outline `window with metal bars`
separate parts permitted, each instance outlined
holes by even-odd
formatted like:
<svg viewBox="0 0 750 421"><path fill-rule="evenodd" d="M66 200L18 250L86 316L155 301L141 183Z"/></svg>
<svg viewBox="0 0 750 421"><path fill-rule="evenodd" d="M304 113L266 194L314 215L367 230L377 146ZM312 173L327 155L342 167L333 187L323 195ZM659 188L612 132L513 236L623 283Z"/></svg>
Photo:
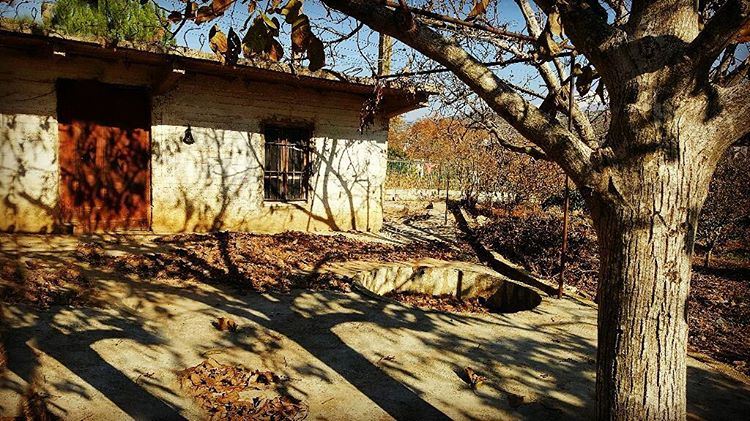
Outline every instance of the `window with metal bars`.
<svg viewBox="0 0 750 421"><path fill-rule="evenodd" d="M268 201L297 201L306 200L308 195L309 167L310 130L306 128L293 128L277 126L266 126L264 131L265 143L264 190L264 198Z"/></svg>

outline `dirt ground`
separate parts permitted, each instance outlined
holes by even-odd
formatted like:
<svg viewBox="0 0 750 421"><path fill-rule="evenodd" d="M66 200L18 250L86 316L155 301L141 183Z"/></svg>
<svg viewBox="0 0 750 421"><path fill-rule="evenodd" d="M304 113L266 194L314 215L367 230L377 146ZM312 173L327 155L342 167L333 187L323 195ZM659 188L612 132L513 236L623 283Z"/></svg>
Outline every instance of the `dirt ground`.
<svg viewBox="0 0 750 421"><path fill-rule="evenodd" d="M236 399L246 402L271 402L308 419L577 419L594 417L596 307L591 301L573 296L558 301L543 294L542 303L535 310L509 314L481 314L426 311L390 300L381 300L349 288L348 277L373 260L417 261L426 257L463 260L483 271L466 247L452 247L457 229L452 218L442 226L443 210L437 204L431 209L390 208L387 227L380 235L326 237L291 234L278 237L227 235L172 237L132 237L0 236L1 258L23 265L2 273L5 280L21 274L33 286L28 296L5 285L1 315L7 365L0 378L0 416L17 416L29 391L54 414L66 419L204 419L210 414L198 392L208 390L216 403L239 389ZM694 419L742 419L750 409L750 388L747 379L713 362L689 358L689 412ZM470 387L466 366L488 379L475 390ZM219 318L231 319L237 328L217 329ZM196 378L184 370L202 365ZM270 258L263 245L270 244L277 250ZM448 246L430 242L446 238ZM38 291L55 291L45 297Z"/></svg>

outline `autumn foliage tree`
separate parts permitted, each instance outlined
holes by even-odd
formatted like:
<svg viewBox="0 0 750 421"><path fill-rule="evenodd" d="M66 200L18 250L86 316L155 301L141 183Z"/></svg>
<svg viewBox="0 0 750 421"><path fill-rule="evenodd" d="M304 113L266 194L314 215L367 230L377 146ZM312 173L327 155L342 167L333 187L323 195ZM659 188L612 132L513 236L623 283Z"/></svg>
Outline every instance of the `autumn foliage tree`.
<svg viewBox="0 0 750 421"><path fill-rule="evenodd" d="M477 128L467 119L430 116L418 120L409 125L392 127L389 139L393 147L402 149L408 158L424 161L450 173L453 178L452 187L461 189L465 199L471 202L476 201L480 194L502 194L495 198L498 205L511 207L523 202L541 204L544 200L561 191L564 180L563 173L555 163L509 150L496 140L495 134L483 128ZM500 125L504 138L520 143L519 135L507 125Z"/></svg>

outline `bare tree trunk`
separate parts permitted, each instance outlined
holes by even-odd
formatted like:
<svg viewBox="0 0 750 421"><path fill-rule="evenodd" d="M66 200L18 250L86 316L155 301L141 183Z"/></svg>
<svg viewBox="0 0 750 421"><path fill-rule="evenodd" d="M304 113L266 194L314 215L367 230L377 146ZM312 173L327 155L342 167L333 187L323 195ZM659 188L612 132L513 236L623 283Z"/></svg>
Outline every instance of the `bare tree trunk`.
<svg viewBox="0 0 750 421"><path fill-rule="evenodd" d="M686 303L690 277L689 253L686 249L686 235L674 235L665 230L653 235L646 229L616 216L599 221L599 229L604 235L601 244L602 262L599 292L599 313L597 382L598 420L619 419L640 420L661 419L685 419L686 372L685 358L687 339Z"/></svg>
<svg viewBox="0 0 750 421"><path fill-rule="evenodd" d="M667 154L655 159L653 155L633 166L625 164L620 175L611 181L613 196L604 200L592 199L593 216L598 235L601 259L599 290L597 377L597 398L598 420L680 420L686 417L686 356L688 331L686 304L689 288L694 240L698 214L706 194L692 193L707 190L711 165L704 166L708 171L688 171L691 154L683 150L677 160Z"/></svg>

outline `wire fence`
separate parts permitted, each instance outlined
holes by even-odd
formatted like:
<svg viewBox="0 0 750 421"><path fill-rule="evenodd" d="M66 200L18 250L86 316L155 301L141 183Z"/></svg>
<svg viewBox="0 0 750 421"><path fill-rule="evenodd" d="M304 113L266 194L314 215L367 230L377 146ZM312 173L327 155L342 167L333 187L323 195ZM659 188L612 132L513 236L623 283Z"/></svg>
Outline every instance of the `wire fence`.
<svg viewBox="0 0 750 421"><path fill-rule="evenodd" d="M442 166L422 160L388 160L387 169L386 188L407 189L445 189L449 178L453 178L452 183L457 183L458 178L456 173ZM453 188L457 188L459 184L454 184Z"/></svg>
<svg viewBox="0 0 750 421"><path fill-rule="evenodd" d="M403 197L405 191L420 192L414 197L420 197L425 194L443 198L448 190L451 199L465 199L496 202L506 202L512 199L513 194L502 187L496 175L488 175L476 168L446 165L440 165L422 160L398 160L390 159L387 164L386 189L392 191L399 191Z"/></svg>

